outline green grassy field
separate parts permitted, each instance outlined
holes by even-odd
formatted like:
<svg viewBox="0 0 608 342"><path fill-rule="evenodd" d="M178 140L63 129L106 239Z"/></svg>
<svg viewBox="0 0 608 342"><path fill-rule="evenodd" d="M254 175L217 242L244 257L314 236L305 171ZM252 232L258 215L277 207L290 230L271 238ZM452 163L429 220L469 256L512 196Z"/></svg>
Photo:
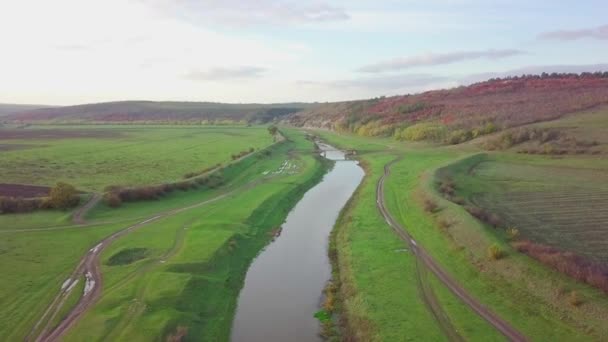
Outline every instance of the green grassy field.
<svg viewBox="0 0 608 342"><path fill-rule="evenodd" d="M333 240L337 255L340 281L343 286L342 297L343 311L347 313L349 327L345 333L361 340L385 341L400 340L446 340L419 294L416 276L416 262L414 256L404 250L404 244L393 232L380 215L375 206L375 196L376 182L382 173L383 165L394 158L393 153L360 153L360 158L364 161L367 174L366 179L343 212L335 228ZM468 339L492 340L498 337L484 322L473 315L445 289L437 288L442 302L455 314L450 317L462 336Z"/></svg>
<svg viewBox="0 0 608 342"><path fill-rule="evenodd" d="M380 218L374 208L375 184L384 164L396 155L402 155L403 159L392 167L391 175L387 180L385 194L389 210L428 251L474 296L533 340L596 340L605 338L608 332L602 318L608 313L608 298L599 291L553 271L511 248L503 232L489 228L472 217L462 207L441 198L436 189L436 170L469 156L477 150L471 146L439 148L396 144L387 140L363 138L319 132L325 138L336 145L359 150L358 157L368 165L368 177L351 204L346 217L341 222L335 239L338 252L344 299L344 311L354 322L353 333L365 333L365 327L370 327L371 335L380 340L397 330L413 334L417 331L430 334L433 325L428 316L420 313L421 307L414 304L417 297L410 268L401 266L401 281L393 275L386 275L404 255L394 254L395 249L403 247ZM497 332L469 310L440 284L432 280L438 298L454 325L466 339L482 341L503 338ZM489 260L486 248L495 243L507 253L507 257L497 261ZM574 289L586 299L583 305L574 308L569 302L567 294ZM430 214L424 210L424 199L433 199L441 207L438 213ZM381 285L368 275L377 273L383 275ZM408 295L409 305L398 304L404 294ZM448 229L441 229L439 223L442 219L450 223ZM408 321L406 317L416 317L408 329L404 329ZM382 149L381 145L386 145L383 152L370 153ZM387 240L380 239L381 234L386 234ZM489 188L499 186L494 181ZM393 257L385 256L392 250Z"/></svg>
<svg viewBox="0 0 608 342"><path fill-rule="evenodd" d="M68 182L85 191L99 191L109 185L147 185L175 181L183 178L186 173L205 169L214 165L231 161L231 155L253 148L257 149L269 146L273 140L264 127L226 126L161 126L157 127L141 126L125 126L96 125L92 126L32 126L21 129L0 129L0 156L3 161L0 165L0 171L3 183L33 184L51 186L60 181ZM7 148L11 146L20 146L15 149Z"/></svg>
<svg viewBox="0 0 608 342"><path fill-rule="evenodd" d="M114 223L87 228L79 227L66 228L57 230L40 231L0 232L0 263L3 275L0 279L0 340L22 340L59 290L60 286L73 270L81 256L98 241L115 231L125 227L129 223Z"/></svg>
<svg viewBox="0 0 608 342"><path fill-rule="evenodd" d="M523 237L581 255L604 262L608 262L607 235L604 227L608 221L608 169L602 159L582 156L559 159L536 156L505 154L480 155L463 161L444 170L454 177L458 194L470 202L497 214L504 222L503 227L515 227L520 230Z"/></svg>
<svg viewBox="0 0 608 342"><path fill-rule="evenodd" d="M323 175L326 166L312 155L313 145L298 131L289 131L290 141L277 144L270 148L270 154L257 154L229 165L222 170L226 183L217 189L200 189L174 192L156 201L125 203L120 209L111 209L101 203L88 214L86 226L72 226L69 212L49 211L1 216L0 262L4 276L0 282L0 302L6 310L0 310L0 338L10 340L21 339L27 334L83 254L105 236L150 216L182 208L187 208L134 231L114 242L103 254L104 293L101 299L71 331L66 340L81 340L83 336L94 338L149 340L159 336L168 336L185 327L192 336L203 336L209 340L224 340L228 338L234 306L249 262L270 239L269 231L278 226L301 195ZM288 158L297 166L297 173L275 173ZM200 206L196 204L223 194L229 194L220 200ZM77 297L69 295L66 306L74 305ZM111 265L110 259L117 254L119 263ZM132 258L128 257L134 250L142 252ZM54 322L67 312L65 307Z"/></svg>
<svg viewBox="0 0 608 342"><path fill-rule="evenodd" d="M117 210L100 203L88 213L85 226L73 225L70 211L41 211L28 214L0 215L0 320L0 340L23 340L73 269L81 256L101 239L136 222L158 215L164 216L114 241L101 255L104 289L102 297L63 338L68 341L91 340L163 340L184 335L204 340L228 340L237 297L249 264L304 192L320 179L328 166L313 155L313 144L298 130L282 129L290 140L270 146L272 138L264 127L198 127L88 126L84 133L102 136L20 141L11 138L11 144L49 145L0 151L0 156L24 161L28 171L35 162L44 164L40 184L48 184L60 174L82 189L97 191L109 184L151 184L180 179L184 173L223 162L224 185L214 189L202 188L171 192L158 200L125 203ZM456 185L456 194L466 201L501 213L509 225L516 225L524 236L606 260L604 232L608 161L597 155L544 156L516 154L514 150L486 153L474 143L448 147L401 143L389 138L365 138L322 131L316 133L335 146L354 150L366 171L365 179L342 212L332 234L330 255L334 255L334 272L340 283L339 308L343 318L342 337L374 341L413 340L447 340L421 296L415 258L390 228L376 209L376 184L386 164L400 156L385 184L386 204L392 215L468 292L532 340L605 340L608 336L608 298L598 290L556 272L514 249L503 229L495 229L475 219L463 207L441 196L437 184L449 176ZM451 293L431 272L421 281L430 288L452 325L466 341L501 341L505 338ZM228 165L230 155L252 147L269 147L270 154L257 153ZM46 170L41 151L55 151L60 168ZM87 162L116 167L116 172L88 173ZM52 324L57 324L79 298L72 293ZM576 120L567 117L565 122L544 123L576 132ZM497 245L506 256L498 261L488 258L488 246ZM296 173L276 173L287 159L296 166ZM575 290L582 299L582 305L572 306L568 297ZM424 207L427 200L437 203L439 209L429 213ZM38 128L52 137L59 127ZM1 165L16 177L16 167ZM83 151L97 145L97 154ZM201 204L222 195L218 201Z"/></svg>

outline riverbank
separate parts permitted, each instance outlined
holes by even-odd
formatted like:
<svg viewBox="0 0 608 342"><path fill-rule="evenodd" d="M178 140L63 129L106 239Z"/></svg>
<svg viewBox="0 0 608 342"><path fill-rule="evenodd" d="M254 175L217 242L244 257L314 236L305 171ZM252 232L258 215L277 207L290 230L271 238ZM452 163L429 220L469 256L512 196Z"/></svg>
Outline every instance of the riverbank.
<svg viewBox="0 0 608 342"><path fill-rule="evenodd" d="M366 167L366 178L337 224L334 241L339 273L343 337L364 340L397 340L401 339L444 340L446 336L421 300L422 294L416 288L416 267L407 245L398 241L386 222L377 215L375 185L383 171L383 167L398 155L403 158L391 166L391 174L386 180L385 200L387 208L397 223L405 227L417 242L472 296L532 340L540 339L595 340L605 335L601 315L593 316L592 312L602 312L607 298L596 290L567 278L514 251L508 250L506 257L493 261L487 254L488 247L501 239L499 232L478 222L460 207L446 201L438 196L434 171L471 154L471 148L435 147L397 143L388 139L363 138L326 132L318 133L327 140L344 148L354 148ZM505 337L457 298L434 274L426 274L428 285L435 293L438 302L458 333L466 340L479 341L502 341ZM567 302L559 289L576 289L590 300L577 307Z"/></svg>
<svg viewBox="0 0 608 342"><path fill-rule="evenodd" d="M327 249L330 232L342 207L351 196L363 176L363 172L356 162L345 159L344 153L324 144L318 144L321 154L335 162L333 168L323 177L322 181L308 191L291 211L282 227L280 236L263 251L253 262L247 274L244 287L239 297L239 302L232 333L232 341L279 341L291 339L302 341L320 341L319 321L312 316L319 310L321 293L331 275L331 269L327 255Z"/></svg>

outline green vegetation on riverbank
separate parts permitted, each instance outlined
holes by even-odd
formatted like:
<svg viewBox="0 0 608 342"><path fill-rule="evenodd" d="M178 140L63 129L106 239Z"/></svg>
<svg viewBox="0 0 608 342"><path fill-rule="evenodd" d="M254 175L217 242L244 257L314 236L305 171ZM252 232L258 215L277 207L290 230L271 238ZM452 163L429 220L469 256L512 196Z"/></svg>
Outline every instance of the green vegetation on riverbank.
<svg viewBox="0 0 608 342"><path fill-rule="evenodd" d="M406 258L412 258L411 254L395 252L406 247L395 236L375 209L375 186L385 164L399 155L404 157L391 167L391 174L386 181L385 197L390 212L437 261L474 297L533 340L589 340L600 339L608 333L599 313L608 311L608 298L599 291L556 272L511 248L504 232L498 231L479 222L461 207L440 197L437 187L436 170L478 151L474 146L442 147L394 143L386 139L363 138L326 132L316 132L332 144L345 148L357 150L358 158L366 165L367 177L338 222L334 238L341 282L342 308L347 325L344 333L381 340L398 331L404 336L440 334L432 318L420 302L412 269L406 266ZM503 338L500 334L465 306L434 278L431 283L442 306L459 333L467 340L484 341ZM495 243L506 253L506 257L498 261L488 260L487 249ZM586 298L585 304L575 307L568 299L572 290ZM430 214L425 208L427 200L437 207ZM536 157L539 164L546 157Z"/></svg>
<svg viewBox="0 0 608 342"><path fill-rule="evenodd" d="M10 311L2 311L1 338L20 339L27 334L83 254L98 241L114 232L161 213L168 215L139 228L113 242L101 255L102 271L104 275L104 291L101 298L73 328L65 338L80 340L85 336L94 339L110 338L149 339L160 335L191 334L214 340L228 338L235 303L249 262L271 238L270 231L280 225L287 213L304 192L322 177L328 166L313 154L313 144L299 131L287 131L290 140L272 146L268 152L239 160L222 170L226 182L219 188L176 191L156 201L127 203L115 210L101 203L88 214L86 226L76 226L69 221L70 213L46 212L1 216L2 222L10 223L12 227L3 227L1 248L12 252L0 254L0 264L12 267L2 270L6 276L0 284L3 293L12 296L1 300ZM287 159L297 166L289 172L280 171L280 167ZM126 262L109 262L116 255L128 257ZM127 251L144 251L133 258ZM199 204L219 196L224 196L213 202Z"/></svg>

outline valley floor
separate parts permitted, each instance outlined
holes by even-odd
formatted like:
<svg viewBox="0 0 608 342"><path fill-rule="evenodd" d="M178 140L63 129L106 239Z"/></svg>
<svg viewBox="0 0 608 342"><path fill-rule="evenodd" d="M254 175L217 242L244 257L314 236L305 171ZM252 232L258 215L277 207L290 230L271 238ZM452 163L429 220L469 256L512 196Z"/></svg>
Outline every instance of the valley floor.
<svg viewBox="0 0 608 342"><path fill-rule="evenodd" d="M384 182L386 207L397 223L406 229L418 246L425 249L468 294L530 340L568 341L573 340L604 340L608 335L605 319L608 315L608 297L601 291L555 271L516 250L509 239L505 227L494 228L473 218L462 206L449 201L439 192L442 171L480 152L475 146L443 147L397 143L388 139L365 138L319 131L319 135L336 146L357 151L357 157L365 166L367 174L363 184L342 214L334 233L333 244L337 274L340 282L343 334L363 340L503 340L507 338L457 297L431 272L420 270L412 243L402 242L376 208L376 185L390 163L390 173ZM529 163L552 165L551 157L534 155ZM502 257L495 261L487 253L493 244L502 252ZM505 161L518 159L511 152L500 152L495 157ZM595 158L596 172L607 174L602 158ZM475 192L475 188L462 184L455 178L456 187ZM572 293L584 299L574 305L571 299ZM483 194L486 188L478 189ZM446 331L446 326L454 331Z"/></svg>
<svg viewBox="0 0 608 342"><path fill-rule="evenodd" d="M109 340L150 340L175 336L195 336L204 340L228 340L237 297L249 264L258 252L273 236L275 228L280 226L288 212L304 193L321 178L326 169L326 164L312 154L314 146L301 132L289 131L289 141L278 142L266 151L259 152L221 168L226 184L214 189L192 189L186 192L176 191L156 201L125 203L116 210L99 203L84 216L84 224L71 223L71 214L51 211L0 216L2 241L0 259L5 277L0 282L2 290L0 317L0 335L3 340L18 340L40 336L45 340ZM84 263L100 274L89 279L89 271L78 271L77 264L84 255ZM60 292L60 299L51 308L48 315L43 314ZM289 171L281 167L288 161L292 166ZM102 240L108 236L117 236L111 240Z"/></svg>
<svg viewBox="0 0 608 342"><path fill-rule="evenodd" d="M317 157L308 133L294 128L281 128L286 139L273 142L265 128L192 128L163 128L148 135L143 128L117 128L118 142L98 136L77 139L94 139L76 148L62 138L43 140L45 147L29 143L19 155L7 150L1 155L29 168L28 174L20 174L14 166L3 165L12 183L40 173L40 185L45 185L65 168L84 162L114 167L128 161L100 155L84 155L80 149L105 144L124 152L131 160L113 173L75 177L76 184L99 195L88 195L91 202L71 212L52 210L0 216L0 340L91 340L178 341L185 337L214 341L228 341L238 295L250 262L276 234L291 208L326 172L329 163ZM329 252L332 262L335 293L326 297L323 307L335 316L322 324L329 340L392 341L500 341L509 340L567 341L608 340L608 296L586 277L575 278L559 272L547 260L520 252L522 244L541 243L560 250L560 257L579 254L601 264L606 260L606 217L608 163L599 155L526 155L510 150L488 152L473 143L447 147L398 142L389 138L369 138L318 130L311 132L334 146L353 152L367 175L342 211L332 233ZM119 181L139 183L137 169L147 167L142 183L183 179L184 173L219 164L208 172L220 172L224 184L171 191L155 201L124 202L120 208L112 208L98 198L102 188ZM32 168L45 148L58 154L54 166L41 170ZM173 169L172 165L190 153L176 148L185 144L197 152L190 161ZM155 162L154 151L165 146L163 162ZM226 154L237 154L252 147L252 152L229 161ZM228 136L234 137L238 144L215 144ZM132 143L141 138L149 144Z"/></svg>

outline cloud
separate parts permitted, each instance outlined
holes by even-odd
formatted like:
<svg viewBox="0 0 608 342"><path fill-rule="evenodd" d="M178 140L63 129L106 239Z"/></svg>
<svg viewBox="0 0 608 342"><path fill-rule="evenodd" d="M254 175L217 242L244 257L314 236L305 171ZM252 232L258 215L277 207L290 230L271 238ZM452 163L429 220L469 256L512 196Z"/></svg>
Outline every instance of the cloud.
<svg viewBox="0 0 608 342"><path fill-rule="evenodd" d="M608 25L604 25L591 28L574 30L563 30L551 31L543 33L539 35L539 39L548 40L554 40L567 41L588 38L602 40L608 40Z"/></svg>
<svg viewBox="0 0 608 342"><path fill-rule="evenodd" d="M191 0L176 2L168 0L142 0L153 5L163 11L169 10L179 17L185 18L196 24L204 25L210 23L229 26L276 25L307 23L317 23L348 20L351 16L342 8L333 6L326 3L304 3L295 1L277 0L209 0L195 1Z"/></svg>
<svg viewBox="0 0 608 342"><path fill-rule="evenodd" d="M464 51L448 53L434 53L398 58L367 65L357 69L361 72L376 73L399 70L422 66L432 66L477 59L487 59L494 60L524 54L523 51L512 49L505 49L501 50L492 49L480 51Z"/></svg>
<svg viewBox="0 0 608 342"><path fill-rule="evenodd" d="M608 71L608 63L606 64L571 65L542 65L530 66L499 72L493 72L459 75L442 75L421 73L417 74L409 74L387 75L323 81L298 81L297 86L314 87L319 87L328 92L332 91L339 92L338 96L342 96L346 93L357 95L349 97L353 99L369 98L381 95L399 95L417 93L425 91L450 88L485 81L491 78L513 76L519 76L523 74L539 74L543 72L552 73L574 73L604 71Z"/></svg>
<svg viewBox="0 0 608 342"><path fill-rule="evenodd" d="M54 47L58 50L69 51L84 51L92 49L90 48L92 47L81 44L59 44L61 45L57 45Z"/></svg>
<svg viewBox="0 0 608 342"><path fill-rule="evenodd" d="M438 76L426 74L403 74L401 75L366 77L348 79L334 80L321 82L313 81L298 81L298 85L304 85L321 86L333 88L353 88L377 90L394 90L407 88L410 89L421 89L441 83L449 79L442 76Z"/></svg>
<svg viewBox="0 0 608 342"><path fill-rule="evenodd" d="M192 71L183 76L184 78L196 81L220 81L238 79L260 78L267 69L254 66L240 66L238 67L220 67L214 68L204 71Z"/></svg>

